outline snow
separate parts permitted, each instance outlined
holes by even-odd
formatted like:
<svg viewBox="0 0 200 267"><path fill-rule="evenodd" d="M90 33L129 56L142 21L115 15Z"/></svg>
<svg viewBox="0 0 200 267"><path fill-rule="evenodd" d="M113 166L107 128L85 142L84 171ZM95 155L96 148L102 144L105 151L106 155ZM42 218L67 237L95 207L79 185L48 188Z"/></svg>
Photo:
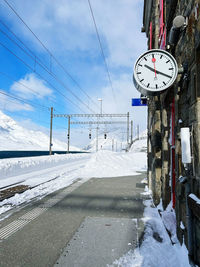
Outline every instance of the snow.
<svg viewBox="0 0 200 267"><path fill-rule="evenodd" d="M119 259L113 262L112 266L125 267L152 267L156 266L169 267L190 267L188 256L188 252L183 242L182 247L178 241L173 246L167 233L162 220L160 216L157 208L153 207L152 199L144 201L145 208L144 215L145 228L143 240L141 246L136 248L135 250L131 250ZM171 222L169 217L168 221L169 225L173 225L173 218Z"/></svg>
<svg viewBox="0 0 200 267"><path fill-rule="evenodd" d="M163 222L166 228L171 235L171 239L173 243L177 243L178 241L176 235L176 217L174 209L172 207L172 202L170 202L168 206L165 210L160 211L160 212L162 219Z"/></svg>
<svg viewBox="0 0 200 267"><path fill-rule="evenodd" d="M82 174L83 177L110 177L123 176L136 175L138 171L146 171L147 167L146 162L145 156L146 158L146 153L144 152L136 152L122 153L107 151L102 150L94 154L88 163L87 163L83 173Z"/></svg>
<svg viewBox="0 0 200 267"><path fill-rule="evenodd" d="M111 177L131 175L135 175L142 171L146 171L147 166L146 157L147 159L146 148L146 138L144 138L134 142L129 152L112 152L108 150L101 150L97 153L77 154L57 155L36 157L12 159L6 159L0 160L0 187L6 186L15 183L32 186L39 184L39 186L28 190L21 194L16 194L10 198L0 202L0 214L7 216L6 211L11 210L21 204L25 204L35 199L40 199L49 194L57 190L65 187L76 181L82 183L91 178ZM170 205L164 212L161 205L159 206L162 217L159 215L158 208L155 208L151 198L144 201L145 208L143 220L145 224L145 228L143 241L140 247L130 251L119 259L116 259L112 266L135 267L160 266L165 267L189 267L188 256L188 252L184 244L181 246L176 237L175 227L176 228L174 212ZM150 196L151 193L146 184L143 194ZM175 244L173 246L165 227L171 232L173 240ZM143 183L148 181L144 178ZM133 220L137 221L134 217Z"/></svg>
<svg viewBox="0 0 200 267"><path fill-rule="evenodd" d="M146 159L146 152L140 152L138 148L128 153L122 152L113 152L105 150L101 150L97 153L71 154L46 156L22 158L6 159L0 160L0 188L8 186L12 184L25 185L32 187L44 183L39 186L28 190L21 194L16 194L12 197L1 202L0 205L0 214L5 212L20 204L28 202L35 198L40 198L57 190L65 187L69 185L74 181L78 179L85 181L90 178L98 177L99 178L122 176L135 175L142 171L146 171L147 166ZM56 178L55 180L49 181L49 180ZM147 141L143 140L143 144Z"/></svg>
<svg viewBox="0 0 200 267"><path fill-rule="evenodd" d="M14 120L10 117L6 115L1 111L0 112L0 150L44 150L48 151L49 147L49 136L40 131L36 131L25 129L27 128L22 127ZM54 151L58 150L62 150L66 151L67 149L67 144L58 140L54 139L53 140L53 149ZM75 150L73 151L80 150L78 148L70 146L70 150Z"/></svg>
<svg viewBox="0 0 200 267"><path fill-rule="evenodd" d="M190 196L189 197L193 199L197 204L200 204L200 200L197 196L192 193L188 195Z"/></svg>
<svg viewBox="0 0 200 267"><path fill-rule="evenodd" d="M180 223L180 228L183 230L185 230L185 227L182 221Z"/></svg>
<svg viewBox="0 0 200 267"><path fill-rule="evenodd" d="M88 158L90 156L87 154L67 154L61 155L55 154L57 155L49 156L30 157L24 158L18 158L4 159L0 160L0 177L1 187L2 187L15 182L19 182L21 175L43 170L54 167L59 167L62 165L66 164L71 165L71 163L75 162L80 159Z"/></svg>

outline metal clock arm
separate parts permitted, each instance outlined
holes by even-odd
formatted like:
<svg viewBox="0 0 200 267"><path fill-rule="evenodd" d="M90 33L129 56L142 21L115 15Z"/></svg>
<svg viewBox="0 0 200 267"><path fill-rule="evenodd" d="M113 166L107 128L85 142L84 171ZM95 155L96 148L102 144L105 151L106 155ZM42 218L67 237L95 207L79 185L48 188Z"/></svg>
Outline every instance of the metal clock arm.
<svg viewBox="0 0 200 267"><path fill-rule="evenodd" d="M170 76L164 73L157 70L156 69L156 73L159 74L160 74L166 77L171 78L173 77L171 76ZM154 68L151 67L145 64L144 67L145 67L152 71L153 72L155 72Z"/></svg>

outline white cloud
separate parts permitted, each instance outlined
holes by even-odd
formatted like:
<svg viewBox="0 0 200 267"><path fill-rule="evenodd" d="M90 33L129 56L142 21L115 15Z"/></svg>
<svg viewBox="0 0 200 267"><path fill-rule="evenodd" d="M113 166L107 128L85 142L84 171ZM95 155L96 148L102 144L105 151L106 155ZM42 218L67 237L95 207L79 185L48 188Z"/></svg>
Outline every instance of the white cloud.
<svg viewBox="0 0 200 267"><path fill-rule="evenodd" d="M101 54L87 0L77 0L69 1L61 0L57 1L41 0L30 1L18 0L13 0L12 4L17 11L36 34L47 47L57 53L68 56L70 51L83 51L88 53L94 57L101 56ZM146 45L145 36L140 31L142 24L142 11L143 6L141 0L104 0L102 1L91 1L91 3L99 32L109 63L113 66L130 66L133 62L134 55L139 53L139 51L146 49ZM21 22L12 14L9 18L14 23L13 26L17 31L27 39L31 40L30 46L35 44L37 48L44 52L44 50ZM7 7L3 8L5 15Z"/></svg>
<svg viewBox="0 0 200 267"><path fill-rule="evenodd" d="M125 1L117 0L112 1L105 1L104 5L101 1L93 1L94 5L94 12L96 15L96 20L102 35L105 36L106 42L108 46L109 52L109 56L108 58L110 63L115 66L125 66L129 67L133 64L133 60L136 55L136 58L138 54L142 49L146 49L145 37L140 31L142 24L142 6L141 1L135 0L123 0Z"/></svg>
<svg viewBox="0 0 200 267"><path fill-rule="evenodd" d="M104 63L101 57L101 54L87 0L75 0L71 1L61 0L36 0L32 1L20 0L11 0L12 5L24 20L47 47L69 71L86 91L96 100L98 97L103 99L103 111L114 113L125 113L129 110L136 126L139 122L142 128L146 128L146 113L142 107L136 108L131 107L131 98L140 96L133 85L131 70L136 59L146 48L146 42L145 35L140 32L142 24L143 1L139 0L102 0L100 1L90 0L106 57L116 98L116 103L113 101L112 92L109 85L105 86L108 80L106 75ZM4 4L0 10L1 16L9 20L12 28L38 56L42 57L49 65L49 56L39 43L35 40L33 36L7 7ZM32 74L29 74L19 81L23 83L37 91L37 93L31 92L14 83L11 90L26 99L31 99L42 98L46 96L53 96L51 89L47 87L45 83ZM58 72L60 79L65 79ZM76 94L81 94L76 87ZM52 65L55 70L57 65ZM95 110L100 110L98 105Z"/></svg>
<svg viewBox="0 0 200 267"><path fill-rule="evenodd" d="M139 124L141 129L144 130L146 129L147 118L146 107L133 107L131 106L132 98L139 98L140 96L139 92L137 92L133 84L131 75L127 74L122 74L124 75L120 75L114 79L113 85L115 98L115 102L113 99L112 89L108 86L103 88L101 93L101 97L103 100L102 104L103 106L103 112L106 113L125 113L129 112L130 116L133 120L135 127L138 123Z"/></svg>
<svg viewBox="0 0 200 267"><path fill-rule="evenodd" d="M13 111L33 111L33 107L30 105L19 101L13 98L8 97L10 96L4 95L7 93L3 90L0 90L0 105L2 110Z"/></svg>
<svg viewBox="0 0 200 267"><path fill-rule="evenodd" d="M23 78L18 81L13 83L10 89L11 91L16 93L19 96L24 98L25 99L41 99L47 96L51 96L53 93L53 91L49 88L48 88L43 80L37 78L35 74L33 73L29 73L31 74L28 74Z"/></svg>

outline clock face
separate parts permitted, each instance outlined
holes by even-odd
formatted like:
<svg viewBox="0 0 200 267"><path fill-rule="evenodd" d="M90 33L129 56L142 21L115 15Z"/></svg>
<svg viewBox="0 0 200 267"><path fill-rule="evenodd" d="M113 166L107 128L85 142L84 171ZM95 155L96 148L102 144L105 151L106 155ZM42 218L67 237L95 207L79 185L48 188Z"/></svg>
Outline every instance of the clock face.
<svg viewBox="0 0 200 267"><path fill-rule="evenodd" d="M154 49L148 51L139 57L135 64L134 71L134 82L136 87L138 91L145 95L157 95L171 86L174 82L177 76L178 70L176 61L173 56L169 53L163 50L158 49Z"/></svg>

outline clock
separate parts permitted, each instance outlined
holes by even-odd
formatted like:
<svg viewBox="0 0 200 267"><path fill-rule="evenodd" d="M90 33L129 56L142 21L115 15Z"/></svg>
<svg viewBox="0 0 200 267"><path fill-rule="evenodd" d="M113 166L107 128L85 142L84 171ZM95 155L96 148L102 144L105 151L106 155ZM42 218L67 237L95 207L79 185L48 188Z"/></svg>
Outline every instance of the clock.
<svg viewBox="0 0 200 267"><path fill-rule="evenodd" d="M171 86L172 86L177 77L178 72L178 68L177 63L173 56L169 53L164 50L157 49L153 49L146 52L139 57L136 62L134 68L133 80L137 90L145 96L158 95Z"/></svg>

